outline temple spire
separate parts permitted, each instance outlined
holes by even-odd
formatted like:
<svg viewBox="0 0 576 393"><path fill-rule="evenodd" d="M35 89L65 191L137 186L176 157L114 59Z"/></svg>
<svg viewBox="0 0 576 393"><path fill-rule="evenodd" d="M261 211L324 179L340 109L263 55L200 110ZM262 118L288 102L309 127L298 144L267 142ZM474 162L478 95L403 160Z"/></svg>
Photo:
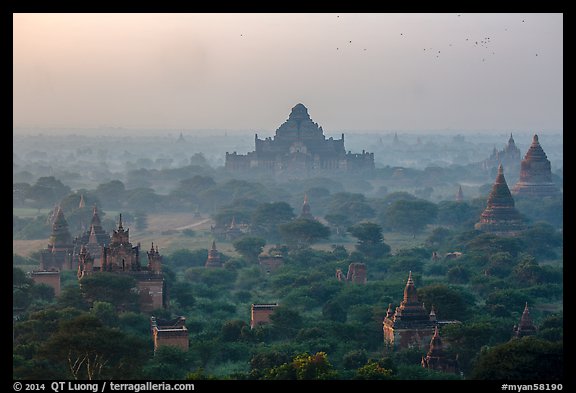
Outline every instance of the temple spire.
<svg viewBox="0 0 576 393"><path fill-rule="evenodd" d="M518 182L513 186L512 193L516 195L534 198L539 198L549 196L558 196L560 193L558 188L552 180L551 164L541 146L537 134L534 134L532 143L527 152L524 158L521 162L520 175Z"/></svg>
<svg viewBox="0 0 576 393"><path fill-rule="evenodd" d="M537 330L532 320L527 302L526 301L524 310L521 317L518 325L514 329L514 333L515 337L520 338L525 336L534 335Z"/></svg>
<svg viewBox="0 0 576 393"><path fill-rule="evenodd" d="M213 240L211 249L210 249L208 253L208 257L206 261L205 266L207 268L222 267L222 263L219 252L217 251L216 247L215 240Z"/></svg>
<svg viewBox="0 0 576 393"><path fill-rule="evenodd" d="M304 199L303 204L301 210L300 218L314 219L311 213L311 209L309 204L307 194L305 192L304 196Z"/></svg>
<svg viewBox="0 0 576 393"><path fill-rule="evenodd" d="M463 193L461 185L459 185L459 187L458 191L456 195L456 201L458 202L462 202L464 198L463 197Z"/></svg>
<svg viewBox="0 0 576 393"><path fill-rule="evenodd" d="M404 292L404 302L407 303L417 303L418 301L417 293L412 276L412 272L410 270L409 275Z"/></svg>
<svg viewBox="0 0 576 393"><path fill-rule="evenodd" d="M481 214L479 222L475 224L475 228L482 231L505 235L512 235L518 231L523 229L524 227L520 213L516 210L513 198L506 182L502 162L498 167L498 173L487 201L487 205L485 209Z"/></svg>

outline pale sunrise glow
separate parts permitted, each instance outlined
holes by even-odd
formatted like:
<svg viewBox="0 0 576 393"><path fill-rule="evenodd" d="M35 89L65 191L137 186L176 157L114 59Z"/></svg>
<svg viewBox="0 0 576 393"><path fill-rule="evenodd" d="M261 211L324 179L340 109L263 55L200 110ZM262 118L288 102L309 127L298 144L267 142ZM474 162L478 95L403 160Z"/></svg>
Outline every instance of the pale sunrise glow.
<svg viewBox="0 0 576 393"><path fill-rule="evenodd" d="M13 126L18 127L98 127L272 130L285 119L291 107L300 102L307 106L313 119L329 131L454 129L463 131L484 129L561 130L563 126L563 14L345 14L327 13L300 14L13 14Z"/></svg>

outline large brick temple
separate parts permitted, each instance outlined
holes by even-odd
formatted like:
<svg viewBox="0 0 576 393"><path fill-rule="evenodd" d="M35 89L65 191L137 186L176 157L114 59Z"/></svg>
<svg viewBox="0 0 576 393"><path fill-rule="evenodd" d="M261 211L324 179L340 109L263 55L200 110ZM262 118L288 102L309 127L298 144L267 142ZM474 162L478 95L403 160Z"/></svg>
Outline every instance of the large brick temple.
<svg viewBox="0 0 576 393"><path fill-rule="evenodd" d="M481 214L480 219L475 225L475 229L496 234L505 236L510 235L514 235L525 228L524 224L519 212L515 207L514 201L504 176L504 171L501 163L498 168L498 173L487 201L487 205L485 209Z"/></svg>
<svg viewBox="0 0 576 393"><path fill-rule="evenodd" d="M511 193L519 197L523 196L536 198L559 195L559 189L552 181L551 164L546 155L539 142L538 135L534 135L532 143L521 163L520 173L520 177L518 181L514 186Z"/></svg>
<svg viewBox="0 0 576 393"><path fill-rule="evenodd" d="M279 173L284 173L300 177L310 175L322 173L334 173L374 169L374 154L366 152L358 153L346 152L344 144L344 133L340 139L326 138L322 128L311 119L307 108L300 103L293 107L288 118L276 131L274 138L259 139L256 133L255 138L255 150L244 155L226 152L225 168L230 171L245 171Z"/></svg>

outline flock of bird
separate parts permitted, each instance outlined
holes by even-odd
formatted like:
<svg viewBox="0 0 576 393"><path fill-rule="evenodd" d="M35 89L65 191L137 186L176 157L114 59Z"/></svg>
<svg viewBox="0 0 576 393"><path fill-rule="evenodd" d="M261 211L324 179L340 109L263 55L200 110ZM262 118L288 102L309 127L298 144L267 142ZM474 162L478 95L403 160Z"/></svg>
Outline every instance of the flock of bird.
<svg viewBox="0 0 576 393"><path fill-rule="evenodd" d="M481 61L485 62L488 55L494 55L497 53L489 47L492 43L491 37L487 36L479 39L467 37L460 42L466 45L471 45L476 48L484 48L486 51L482 54ZM437 59L439 59L442 53L442 48L427 47L423 48L423 53L427 55L433 56ZM457 46L458 42L456 41L454 42L448 43L447 48ZM403 38L407 37L402 31L398 34ZM343 46L339 46L335 49L340 52ZM352 40L350 40L344 45L352 45ZM520 23L526 23L526 19L522 19ZM363 51L367 51L369 48L363 48ZM508 31L507 26L503 31ZM461 17L461 14L457 14L457 17ZM336 15L336 18L340 18L340 15ZM244 37L244 34L240 34L241 37ZM536 58L539 53L535 53Z"/></svg>
<svg viewBox="0 0 576 393"><path fill-rule="evenodd" d="M486 37L476 38L467 37L460 42L465 45L469 45L477 48L481 48L486 49L482 55L479 59L484 63L489 55L494 55L497 53L491 48L492 41L491 37L487 36ZM442 54L442 47L436 47L438 48L431 47L423 48L423 53L434 57L439 59ZM444 50L448 50L446 49L457 46L459 42L456 41L454 42L448 43L447 47L444 45ZM403 38L407 37L403 31L398 34ZM526 19L522 19L520 23L526 23ZM336 50L340 51L342 47L338 46ZM353 43L350 39L347 44L349 45ZM457 14L457 17L461 17L461 14ZM508 31L508 28L504 28L504 31ZM363 51L367 51L367 48L363 48ZM340 14L335 17L340 18ZM535 53L536 58L539 54Z"/></svg>

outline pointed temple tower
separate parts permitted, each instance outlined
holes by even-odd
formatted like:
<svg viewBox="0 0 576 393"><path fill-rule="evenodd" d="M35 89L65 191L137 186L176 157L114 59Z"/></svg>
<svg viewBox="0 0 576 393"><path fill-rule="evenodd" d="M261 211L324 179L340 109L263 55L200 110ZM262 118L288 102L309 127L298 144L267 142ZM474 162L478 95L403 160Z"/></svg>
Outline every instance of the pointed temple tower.
<svg viewBox="0 0 576 393"><path fill-rule="evenodd" d="M514 326L513 333L515 338L519 338L536 334L537 330L536 326L534 325L529 312L528 303L526 302L524 310L520 320L519 324Z"/></svg>
<svg viewBox="0 0 576 393"><path fill-rule="evenodd" d="M40 260L40 270L68 270L72 269L72 258L74 245L68 228L68 224L64 216L63 210L59 206L56 208L55 217L52 226L52 231L47 248L41 251Z"/></svg>
<svg viewBox="0 0 576 393"><path fill-rule="evenodd" d="M459 187L458 191L456 195L456 201L458 202L462 202L464 199L463 193L461 185L459 185Z"/></svg>
<svg viewBox="0 0 576 393"><path fill-rule="evenodd" d="M384 343L394 348L425 347L429 342L434 333L434 330L437 325L436 315L429 315L426 310L423 304L418 301L417 291L412 278L412 273L410 272L404 292L404 299L392 314L392 305L389 305L388 310L383 322Z"/></svg>
<svg viewBox="0 0 576 393"><path fill-rule="evenodd" d="M92 232L93 231L96 238L96 243L106 246L110 243L110 237L103 228L99 217L98 210L96 204L93 207L93 214L90 225L89 229L80 236L77 240L77 245L86 245L88 242Z"/></svg>
<svg viewBox="0 0 576 393"><path fill-rule="evenodd" d="M139 257L139 245L133 246L129 239L129 229L124 230L122 223L122 216L120 213L118 228L113 232L109 246L104 248L102 266L102 270L115 272L120 271L124 272L129 271L139 271L141 268Z"/></svg>
<svg viewBox="0 0 576 393"><path fill-rule="evenodd" d="M301 209L301 213L299 217L300 218L301 218L313 220L315 219L311 213L311 209L308 200L307 194L305 194L303 204Z"/></svg>
<svg viewBox="0 0 576 393"><path fill-rule="evenodd" d="M229 241L233 241L243 235L243 233L239 226L237 224L235 218L235 216L233 216L231 222L229 226L226 230L225 237L225 239Z"/></svg>
<svg viewBox="0 0 576 393"><path fill-rule="evenodd" d="M487 201L487 206L480 217L480 221L474 225L476 229L486 232L494 233L500 235L513 235L524 228L521 217L514 205L514 201L504 177L502 163L498 168L498 174Z"/></svg>
<svg viewBox="0 0 576 393"><path fill-rule="evenodd" d="M74 252L73 261L75 264L79 264L79 251L85 246L94 260L95 267L101 267L102 248L108 246L110 242L110 237L103 228L98 213L97 205L94 205L93 210L93 215L89 229L74 240Z"/></svg>
<svg viewBox="0 0 576 393"><path fill-rule="evenodd" d="M557 187L552 181L551 164L539 143L538 136L534 134L532 143L521 163L520 177L517 183L513 186L512 193L516 196L523 196L537 198L549 196L556 196L560 193Z"/></svg>
<svg viewBox="0 0 576 393"><path fill-rule="evenodd" d="M207 261L206 259L205 267L208 268L217 268L222 267L222 262L220 256L220 254L216 248L215 240L213 240L212 247L209 251Z"/></svg>
<svg viewBox="0 0 576 393"><path fill-rule="evenodd" d="M425 358L424 356L421 361L422 367L434 370L446 372L459 373L459 366L457 358L455 359L448 359L444 353L442 341L439 335L438 327L436 326L433 337L430 342L429 350Z"/></svg>
<svg viewBox="0 0 576 393"><path fill-rule="evenodd" d="M507 168L508 173L516 174L519 170L520 166L521 154L520 149L515 144L512 134L511 134L507 144L503 150L498 151L494 145L492 153L489 158L482 162L482 165L485 170L492 170L501 164Z"/></svg>

